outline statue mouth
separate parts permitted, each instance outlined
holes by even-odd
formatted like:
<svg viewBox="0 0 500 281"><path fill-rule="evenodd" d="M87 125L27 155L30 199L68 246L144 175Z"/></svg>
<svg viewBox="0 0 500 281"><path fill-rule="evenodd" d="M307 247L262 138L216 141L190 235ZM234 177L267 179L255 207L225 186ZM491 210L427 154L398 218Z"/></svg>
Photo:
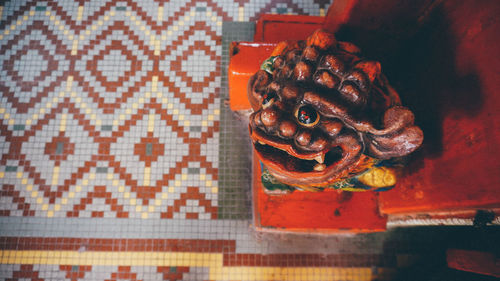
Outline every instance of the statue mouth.
<svg viewBox="0 0 500 281"><path fill-rule="evenodd" d="M304 158L297 157L290 154L286 151L261 142L254 143L255 150L263 161L265 165L281 172L303 173L313 177L313 174L322 174L337 164L342 157L341 150L335 147L325 152L321 152L321 154L311 159L307 156Z"/></svg>
<svg viewBox="0 0 500 281"><path fill-rule="evenodd" d="M285 140L268 135L259 128L250 128L251 137L255 151L259 158L268 169L277 179L286 184L300 186L319 186L344 176L347 162L352 162L353 159L346 159L345 154L341 147L336 145L331 144L320 151L312 152L302 151L293 144L293 140ZM352 157L359 158L360 155L351 155Z"/></svg>

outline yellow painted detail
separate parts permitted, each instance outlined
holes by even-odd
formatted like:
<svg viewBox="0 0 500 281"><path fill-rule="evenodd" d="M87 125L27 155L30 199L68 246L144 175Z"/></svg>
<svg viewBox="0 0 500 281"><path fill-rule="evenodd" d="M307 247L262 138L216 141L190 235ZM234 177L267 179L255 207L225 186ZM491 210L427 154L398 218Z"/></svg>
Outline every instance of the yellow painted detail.
<svg viewBox="0 0 500 281"><path fill-rule="evenodd" d="M154 131L155 121L155 115L150 113L148 119L148 132L152 132Z"/></svg>
<svg viewBox="0 0 500 281"><path fill-rule="evenodd" d="M72 46L71 54L74 55L78 54L77 53L78 45L78 40L74 40Z"/></svg>
<svg viewBox="0 0 500 281"><path fill-rule="evenodd" d="M157 19L158 21L162 21L163 20L163 16L164 8L163 6L159 6L158 9L158 15Z"/></svg>
<svg viewBox="0 0 500 281"><path fill-rule="evenodd" d="M186 267L193 266L196 261L197 266L213 268L223 266L223 253L217 253L169 252L119 252L87 251L82 252L74 251L46 251L28 250L24 251L8 250L0 251L0 264L50 264L57 265L62 264L81 265L104 266L182 266Z"/></svg>
<svg viewBox="0 0 500 281"><path fill-rule="evenodd" d="M238 21L244 21L244 7L239 7L238 10Z"/></svg>
<svg viewBox="0 0 500 281"><path fill-rule="evenodd" d="M60 167L59 166L55 166L53 170L52 181L52 185L57 185L58 183Z"/></svg>
<svg viewBox="0 0 500 281"><path fill-rule="evenodd" d="M151 168L149 167L145 167L144 170L144 182L143 182L145 186L149 186L150 184Z"/></svg>
<svg viewBox="0 0 500 281"><path fill-rule="evenodd" d="M84 8L83 6L79 6L78 8L77 17L77 21L81 21L83 17Z"/></svg>
<svg viewBox="0 0 500 281"><path fill-rule="evenodd" d="M60 129L59 127L60 132L64 132L66 130L67 118L67 114L62 114L61 116L60 125Z"/></svg>
<svg viewBox="0 0 500 281"><path fill-rule="evenodd" d="M358 178L360 182L366 185L379 188L392 186L396 184L397 178L395 170L391 168L383 167L377 167L370 170L362 175Z"/></svg>
<svg viewBox="0 0 500 281"><path fill-rule="evenodd" d="M157 77L156 75L152 77L152 90L153 92L157 92L158 88L157 90L158 84L158 75Z"/></svg>

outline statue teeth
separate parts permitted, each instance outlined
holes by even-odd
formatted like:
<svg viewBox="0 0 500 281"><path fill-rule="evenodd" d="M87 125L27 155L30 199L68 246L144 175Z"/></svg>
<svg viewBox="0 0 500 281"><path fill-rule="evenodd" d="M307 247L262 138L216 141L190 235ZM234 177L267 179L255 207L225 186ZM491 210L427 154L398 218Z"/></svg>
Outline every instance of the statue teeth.
<svg viewBox="0 0 500 281"><path fill-rule="evenodd" d="M320 172L324 170L325 170L326 166L325 164L319 164L319 163L315 165L313 169L316 171Z"/></svg>
<svg viewBox="0 0 500 281"><path fill-rule="evenodd" d="M259 140L258 143L262 145L266 145L264 142Z"/></svg>
<svg viewBox="0 0 500 281"><path fill-rule="evenodd" d="M318 163L323 164L324 162L325 156L326 155L322 153L322 154L314 158L314 161L315 159Z"/></svg>

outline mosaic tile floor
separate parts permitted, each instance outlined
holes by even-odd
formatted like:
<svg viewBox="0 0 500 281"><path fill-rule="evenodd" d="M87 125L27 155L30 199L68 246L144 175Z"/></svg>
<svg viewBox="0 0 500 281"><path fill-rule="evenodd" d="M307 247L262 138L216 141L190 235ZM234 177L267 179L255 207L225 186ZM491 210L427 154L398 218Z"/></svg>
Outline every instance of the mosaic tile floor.
<svg viewBox="0 0 500 281"><path fill-rule="evenodd" d="M430 254L446 236L433 237L436 244L409 243L393 237L422 237L427 231L328 237L319 236L267 235L254 232L250 225L249 171L250 164L245 125L223 105L227 95L226 67L229 42L233 40L252 40L253 22L263 13L324 15L328 1L215 0L193 1L16 1L0 2L0 152L0 280L389 280L414 254L413 249ZM403 252L390 251L401 243Z"/></svg>

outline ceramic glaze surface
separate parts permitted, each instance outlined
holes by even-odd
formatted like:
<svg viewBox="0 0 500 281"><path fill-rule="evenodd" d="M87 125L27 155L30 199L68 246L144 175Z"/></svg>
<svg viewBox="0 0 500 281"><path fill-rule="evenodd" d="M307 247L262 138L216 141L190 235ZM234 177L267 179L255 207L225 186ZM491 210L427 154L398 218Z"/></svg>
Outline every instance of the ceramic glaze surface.
<svg viewBox="0 0 500 281"><path fill-rule="evenodd" d="M250 126L251 137L257 154L272 176L282 183L307 189L309 187L325 187L367 172L378 163L385 160L398 159L409 154L417 149L423 141L423 133L419 127L414 125L414 115L410 110L402 105L398 94L389 84L382 72L380 63L362 58L359 48L350 43L337 41L334 35L318 29L306 41L290 42L281 42L250 80L248 87L248 97L254 111L250 117ZM372 176L366 176L364 182L369 182L376 187L385 187L375 183L383 180L366 180ZM393 182L392 178L384 182Z"/></svg>

